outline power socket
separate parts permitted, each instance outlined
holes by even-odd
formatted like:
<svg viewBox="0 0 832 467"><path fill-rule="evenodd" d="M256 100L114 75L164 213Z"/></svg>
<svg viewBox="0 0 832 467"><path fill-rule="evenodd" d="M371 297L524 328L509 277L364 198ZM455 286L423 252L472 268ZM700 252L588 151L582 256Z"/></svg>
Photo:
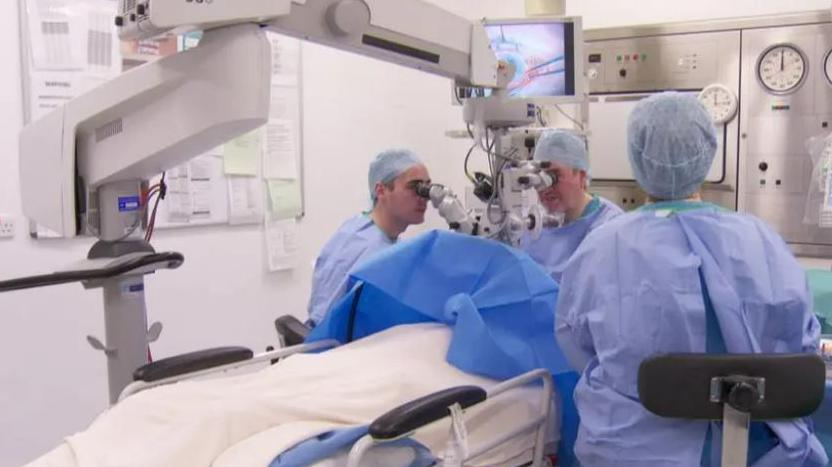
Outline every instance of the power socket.
<svg viewBox="0 0 832 467"><path fill-rule="evenodd" d="M4 215L0 215L0 238L13 238L15 234L15 223L13 217Z"/></svg>

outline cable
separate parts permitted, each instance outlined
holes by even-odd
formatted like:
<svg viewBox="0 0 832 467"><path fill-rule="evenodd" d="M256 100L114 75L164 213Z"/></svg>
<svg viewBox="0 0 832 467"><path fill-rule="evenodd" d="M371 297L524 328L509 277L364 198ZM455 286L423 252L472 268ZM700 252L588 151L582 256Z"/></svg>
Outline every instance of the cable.
<svg viewBox="0 0 832 467"><path fill-rule="evenodd" d="M548 126L546 122L544 120L542 114L543 109L539 106L536 106L536 112L538 123L539 123L541 127L546 127Z"/></svg>
<svg viewBox="0 0 832 467"><path fill-rule="evenodd" d="M559 105L555 104L554 106L556 110L573 123L582 131L584 131L584 126L573 117L568 114L564 111L562 109Z"/></svg>
<svg viewBox="0 0 832 467"><path fill-rule="evenodd" d="M464 173L469 180L473 183L477 183L475 179L470 173L468 169L468 165L470 157L473 151L477 147L477 143L475 141L469 149L464 160Z"/></svg>
<svg viewBox="0 0 832 467"><path fill-rule="evenodd" d="M161 200L166 197L167 187L165 182L166 172L163 172L158 186L158 190L156 193L156 199L151 213L148 220L147 228L145 234L145 241L149 243L155 230L155 224L158 206Z"/></svg>
<svg viewBox="0 0 832 467"><path fill-rule="evenodd" d="M501 159L505 163L512 162L514 161L513 157L519 150L519 149L515 147L506 155L502 155L495 152L492 155L497 158Z"/></svg>

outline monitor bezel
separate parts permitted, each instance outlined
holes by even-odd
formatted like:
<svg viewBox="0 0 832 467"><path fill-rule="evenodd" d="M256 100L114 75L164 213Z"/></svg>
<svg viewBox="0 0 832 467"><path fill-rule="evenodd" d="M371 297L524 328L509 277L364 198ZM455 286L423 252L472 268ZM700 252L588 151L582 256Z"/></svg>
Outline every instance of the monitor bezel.
<svg viewBox="0 0 832 467"><path fill-rule="evenodd" d="M569 23L573 25L573 70L574 94L559 96L521 97L504 97L510 101L524 101L533 102L541 105L567 103L576 103L583 102L586 98L586 82L584 74L583 53L584 44L583 37L582 18L578 16L536 16L523 18L483 18L481 22L483 27L495 25L549 24L564 24Z"/></svg>

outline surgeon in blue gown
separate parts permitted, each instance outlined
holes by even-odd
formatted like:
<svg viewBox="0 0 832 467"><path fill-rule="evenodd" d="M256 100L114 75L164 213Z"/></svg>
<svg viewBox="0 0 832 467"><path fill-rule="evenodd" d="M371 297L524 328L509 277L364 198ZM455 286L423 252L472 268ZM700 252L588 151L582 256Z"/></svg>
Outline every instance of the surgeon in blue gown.
<svg viewBox="0 0 832 467"><path fill-rule="evenodd" d="M571 366L582 373L574 395L581 421L575 451L582 465L631 467L719 465L720 423L661 418L648 412L640 403L637 390L637 371L641 362L652 355L671 352L720 353L811 353L817 350L820 327L814 315L806 275L782 239L763 222L752 216L729 211L702 201L698 192L712 163L717 144L716 132L706 111L695 98L675 93L665 93L643 100L634 109L628 121L628 154L636 181L649 196L648 203L636 212L621 215L590 233L572 257L563 275L556 313L556 337ZM753 466L822 466L828 459L807 418L751 424L749 462Z"/></svg>
<svg viewBox="0 0 832 467"><path fill-rule="evenodd" d="M415 189L419 183L431 181L427 170L415 153L404 149L392 149L380 153L369 166L368 186L373 205L372 211L354 216L343 223L323 248L316 261L313 275L311 296L308 307L310 325L314 326L322 321L331 307L346 293L346 286L350 270L359 263L394 244L400 235L411 225L423 223L427 204L425 199L417 195Z"/></svg>
<svg viewBox="0 0 832 467"><path fill-rule="evenodd" d="M589 232L623 212L621 209L610 201L587 192L589 180L589 162L586 145L583 139L570 131L558 129L545 132L538 140L534 153L534 159L551 164L547 170L558 182L538 193L541 202L549 212L563 215L564 225L556 227L545 227L537 239L524 237L520 246L539 264L543 266L555 281L560 282L562 272L568 260Z"/></svg>

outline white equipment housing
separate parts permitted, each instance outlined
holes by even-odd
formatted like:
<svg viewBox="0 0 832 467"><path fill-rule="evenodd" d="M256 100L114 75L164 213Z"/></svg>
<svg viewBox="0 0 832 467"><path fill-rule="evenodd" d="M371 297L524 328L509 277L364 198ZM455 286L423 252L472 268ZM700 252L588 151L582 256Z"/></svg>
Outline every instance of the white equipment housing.
<svg viewBox="0 0 832 467"><path fill-rule="evenodd" d="M399 64L450 78L462 84L491 87L496 83L496 61L483 26L451 13L423 0L245 0L182 1L122 0L120 33L123 38L142 38L153 37L171 30L206 30L225 25L249 22L261 24L278 33Z"/></svg>
<svg viewBox="0 0 832 467"><path fill-rule="evenodd" d="M275 31L452 78L460 84L493 87L497 80L497 63L481 23L474 23L420 0L390 2L385 0L311 0L181 1L122 0L119 21L123 38L151 37L170 30L207 29L200 46L132 70L71 101L48 116L27 126L21 134L20 160L23 210L27 217L67 238L86 233L99 234L97 226L108 223L97 214L97 190L104 184L132 180L144 180L265 123L269 106L271 56L261 26Z"/></svg>
<svg viewBox="0 0 832 467"><path fill-rule="evenodd" d="M208 31L199 47L138 67L73 100L25 128L20 137L20 163L23 209L28 217L66 237L75 237L81 227L76 218L76 207L85 212L88 200L75 198L91 194L102 185L118 181L148 179L228 140L263 125L268 117L270 97L270 47L262 31L255 25L248 24Z"/></svg>

